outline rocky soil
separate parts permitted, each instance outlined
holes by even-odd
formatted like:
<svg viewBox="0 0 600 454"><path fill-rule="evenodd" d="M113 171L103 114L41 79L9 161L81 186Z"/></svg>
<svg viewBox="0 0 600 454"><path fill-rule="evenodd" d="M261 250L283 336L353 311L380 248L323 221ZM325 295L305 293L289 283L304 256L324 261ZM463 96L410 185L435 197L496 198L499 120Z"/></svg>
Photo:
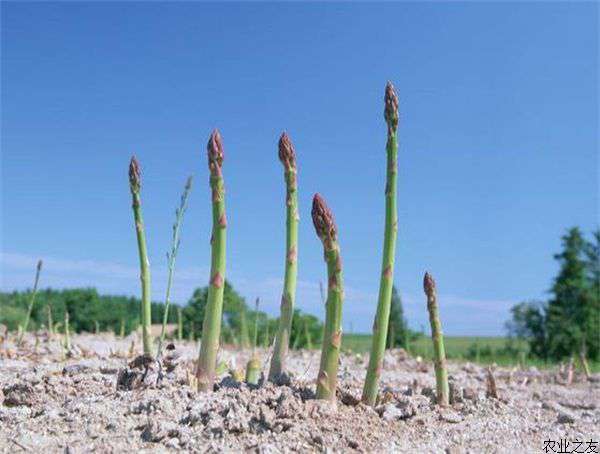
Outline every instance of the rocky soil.
<svg viewBox="0 0 600 454"><path fill-rule="evenodd" d="M215 393L197 394L193 385L193 365L198 349L193 343L181 342L166 354L161 379L156 362L137 361L139 368L130 367L140 347L134 335L122 340L108 334L73 336L73 350L65 356L58 338L29 337L20 349L9 339L0 345L0 453L29 452L218 452L436 452L440 453L521 452L544 452L545 441L580 440L586 448L590 440L600 441L600 382L595 375L589 380L576 373L571 384L567 385L565 376L553 371L494 369L498 398L490 396L486 369L472 364L450 364L452 405L444 410L435 405L433 365L408 357L403 350L391 350L386 355L379 406L371 408L358 403L366 367L367 356L347 353L341 359L338 396L335 404L315 400L313 394L319 359L318 351L292 352L288 364L293 376L289 385L277 386L267 383L252 387L235 381L227 369L242 369L250 353L224 348L219 359L230 367L223 367ZM259 351L266 370L269 358L269 351Z"/></svg>

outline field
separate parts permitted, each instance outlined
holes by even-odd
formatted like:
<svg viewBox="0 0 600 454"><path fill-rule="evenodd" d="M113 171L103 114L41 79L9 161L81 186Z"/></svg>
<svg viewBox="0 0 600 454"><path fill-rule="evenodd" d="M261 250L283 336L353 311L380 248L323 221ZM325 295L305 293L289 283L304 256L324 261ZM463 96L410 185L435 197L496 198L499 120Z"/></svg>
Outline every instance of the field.
<svg viewBox="0 0 600 454"><path fill-rule="evenodd" d="M505 350L508 338L500 336L444 336L446 357L456 361L470 361L485 365L493 363L504 366L521 366L521 361L517 354L509 355ZM344 334L342 347L353 352L366 353L371 349L371 334ZM419 356L428 360L432 360L432 346L431 339L426 336L422 336L410 342L410 353L414 356ZM523 362L524 366L534 366L541 369L555 367L555 363L546 363L542 360L525 356ZM591 361L589 365L592 371L600 373L600 363ZM525 352L526 346L522 346Z"/></svg>
<svg viewBox="0 0 600 454"><path fill-rule="evenodd" d="M435 404L435 380L431 362L407 355L402 349L388 350L384 358L379 399L374 409L359 403L368 355L356 352L368 342L368 336L347 336L338 374L337 398L331 403L313 398L319 362L319 350L291 350L288 365L292 375L290 383L278 386L262 381L255 387L236 380L232 371L242 369L250 355L250 351L224 347L219 353L220 371L214 393L197 393L194 381L194 369L199 347L195 342L176 342L169 356L172 369L159 381L156 363L135 369L141 340L135 333L123 339L108 333L72 335L72 350L62 349L60 336L28 336L20 349L8 338L0 349L0 452L165 452L416 452L543 452L546 440L598 440L600 419L600 377L594 374L588 379L576 369L571 381L556 367L545 370L496 367L493 373L499 396L490 395L487 369L467 362L449 361L451 406L443 408ZM272 351L259 349L262 368L265 372ZM458 338L451 347L459 351L461 345L469 345L469 338ZM353 345L356 351L348 352L348 345Z"/></svg>

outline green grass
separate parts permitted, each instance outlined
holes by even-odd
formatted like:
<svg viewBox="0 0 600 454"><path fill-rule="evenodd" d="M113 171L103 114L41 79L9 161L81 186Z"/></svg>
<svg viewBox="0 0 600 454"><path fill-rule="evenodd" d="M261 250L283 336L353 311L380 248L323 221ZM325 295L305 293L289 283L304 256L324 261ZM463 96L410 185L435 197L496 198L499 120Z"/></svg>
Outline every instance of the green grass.
<svg viewBox="0 0 600 454"><path fill-rule="evenodd" d="M519 362L518 355L508 355L505 350L508 338L500 336L495 337L477 336L444 336L446 355L448 359L459 361L469 361L484 364L496 363L501 366L517 366ZM371 347L371 334L347 334L343 335L342 349L358 353L368 353ZM428 336L422 336L411 341L409 350L411 355L420 356L427 360L432 360L433 346L431 340ZM540 368L554 367L557 363L546 363L540 359L526 357L526 366L534 366ZM600 362L590 362L589 366L592 372L600 372ZM479 360L477 361L477 347L479 351Z"/></svg>

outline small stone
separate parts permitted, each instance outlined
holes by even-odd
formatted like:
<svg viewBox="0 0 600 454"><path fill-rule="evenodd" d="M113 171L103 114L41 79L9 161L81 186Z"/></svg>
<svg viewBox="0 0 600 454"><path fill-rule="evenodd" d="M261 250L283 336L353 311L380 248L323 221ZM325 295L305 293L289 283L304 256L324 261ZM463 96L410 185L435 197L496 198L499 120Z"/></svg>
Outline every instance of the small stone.
<svg viewBox="0 0 600 454"><path fill-rule="evenodd" d="M575 417L571 412L564 410L562 410L558 412L557 417L557 422L561 424L569 424L574 423L576 418Z"/></svg>
<svg viewBox="0 0 600 454"><path fill-rule="evenodd" d="M399 408L398 408L393 404L389 403L385 405L381 411L381 417L386 421L390 421L402 419L403 415L403 411Z"/></svg>
<svg viewBox="0 0 600 454"><path fill-rule="evenodd" d="M72 364L74 365L69 365L64 367L62 371L62 374L67 376L71 376L79 374L89 372L91 368L87 366L82 364Z"/></svg>
<svg viewBox="0 0 600 454"><path fill-rule="evenodd" d="M459 423L463 421L463 417L459 414L455 412L449 411L445 411L440 414L441 419L449 423Z"/></svg>
<svg viewBox="0 0 600 454"><path fill-rule="evenodd" d="M2 389L4 396L4 405L9 407L14 406L32 406L35 400L34 397L34 391L32 387L28 384L23 383L19 383L11 386L6 387Z"/></svg>

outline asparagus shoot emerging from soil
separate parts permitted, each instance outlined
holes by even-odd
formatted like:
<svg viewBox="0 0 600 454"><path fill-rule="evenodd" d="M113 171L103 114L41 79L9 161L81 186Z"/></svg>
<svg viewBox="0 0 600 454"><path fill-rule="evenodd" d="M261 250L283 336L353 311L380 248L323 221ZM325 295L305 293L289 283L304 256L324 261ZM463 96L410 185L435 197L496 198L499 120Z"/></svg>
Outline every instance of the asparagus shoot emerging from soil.
<svg viewBox="0 0 600 454"><path fill-rule="evenodd" d="M134 217L137 239L140 263L140 273L142 297L141 302L141 317L142 331L143 353L146 355L151 355L151 336L150 332L151 316L151 287L150 266L147 252L145 232L141 208L141 172L139 164L135 156L131 158L129 169L129 175L130 189L132 197L132 206Z"/></svg>
<svg viewBox="0 0 600 454"><path fill-rule="evenodd" d="M162 343L164 342L169 311L170 303L170 295L177 253L180 245L180 229L187 206L187 202L192 185L192 176L189 176L186 181L182 195L181 195L179 207L175 211L175 221L172 228L172 240L170 252L167 252L168 272L167 284L165 298L165 305L160 336L157 349L157 358L159 361L162 353Z"/></svg>
<svg viewBox="0 0 600 454"><path fill-rule="evenodd" d="M19 333L18 342L19 347L22 342L24 335L28 328L28 325L30 320L33 307L38 286L40 274L42 266L42 260L37 261L36 272L34 286L31 295L25 320L22 327L22 331Z"/></svg>
<svg viewBox="0 0 600 454"><path fill-rule="evenodd" d="M250 359L247 364L246 371L246 382L249 384L257 385L260 378L260 368L261 364L256 350L258 338L258 320L259 302L259 298L257 298L255 304L254 323L254 327L252 347L252 354Z"/></svg>
<svg viewBox="0 0 600 454"><path fill-rule="evenodd" d="M247 315L245 306L242 306L240 313L240 348L244 349L248 349L250 346L250 340L249 336L248 329Z"/></svg>
<svg viewBox="0 0 600 454"><path fill-rule="evenodd" d="M178 332L178 341L182 341L183 337L183 326L182 315L182 311L181 307L178 307L177 312Z"/></svg>
<svg viewBox="0 0 600 454"><path fill-rule="evenodd" d="M286 184L286 255L283 293L281 299L279 325L275 340L274 350L270 365L269 380L277 381L281 374L286 372L285 363L289 347L294 305L296 292L297 274L298 223L299 222L297 188L297 173L295 149L286 132L281 135L279 142L279 158L283 166Z"/></svg>
<svg viewBox="0 0 600 454"><path fill-rule="evenodd" d="M388 332L388 327L392 293L397 231L397 166L398 144L397 136L398 118L398 99L392 84L388 82L386 86L384 100L385 104L384 117L387 124L387 141L386 145L387 161L387 178L385 190L385 225L381 274L377 309L373 326L372 344L362 398L364 403L371 406L375 405Z"/></svg>
<svg viewBox="0 0 600 454"><path fill-rule="evenodd" d="M427 297L427 306L429 314L432 336L434 359L434 366L436 378L437 400L438 405L443 406L448 406L449 402L449 388L443 336L437 301L436 286L434 279L429 273L425 273L424 280L424 290Z"/></svg>
<svg viewBox="0 0 600 454"><path fill-rule="evenodd" d="M312 207L312 218L315 229L324 247L324 257L327 265L328 281L328 286L326 306L326 314L319 372L317 380L317 388L316 397L319 399L334 400L336 392L338 363L342 337L341 323L342 319L343 289L342 264L336 226L332 213L319 193L314 195Z"/></svg>
<svg viewBox="0 0 600 454"><path fill-rule="evenodd" d="M64 350L68 353L71 349L70 333L69 320L69 314L67 310L65 310L64 317L64 344L63 342Z"/></svg>
<svg viewBox="0 0 600 454"><path fill-rule="evenodd" d="M198 385L198 390L205 392L212 391L214 382L216 362L220 336L225 276L226 248L226 232L225 193L222 172L222 165L224 157L222 141L218 131L214 130L210 137L207 148L208 152L208 161L210 173L210 184L212 191L212 209L213 225L211 241L211 261L210 280L202 332L202 339L197 369Z"/></svg>
<svg viewBox="0 0 600 454"><path fill-rule="evenodd" d="M50 337L52 337L54 333L54 329L52 313L52 309L50 304L46 304L47 319L48 333Z"/></svg>

